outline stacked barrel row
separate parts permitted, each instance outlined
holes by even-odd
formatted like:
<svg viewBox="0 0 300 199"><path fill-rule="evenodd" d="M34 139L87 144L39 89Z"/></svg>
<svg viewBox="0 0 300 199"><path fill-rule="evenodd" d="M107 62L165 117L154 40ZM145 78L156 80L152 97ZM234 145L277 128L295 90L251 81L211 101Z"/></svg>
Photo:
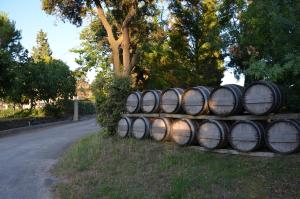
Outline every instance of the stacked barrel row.
<svg viewBox="0 0 300 199"><path fill-rule="evenodd" d="M201 121L188 119L155 118L139 117L135 118L124 117L119 121L117 131L120 137L133 137L137 139L144 139L150 137L157 141L169 141L171 140L181 146L196 144L211 150L214 149L224 148L231 146L232 148L242 152L249 152L267 148L276 153L287 154L299 151L300 147L300 122L295 120L277 120L267 125L263 122L242 120L231 123L217 120L205 120Z"/></svg>
<svg viewBox="0 0 300 199"><path fill-rule="evenodd" d="M204 121L185 119L157 118L148 118L144 117L136 118L123 117L119 122L118 127L118 132L121 137L132 136L138 139L142 139L150 136L156 140L160 141L167 140L172 140L181 145L199 144L208 149L224 148L230 145L234 149L245 152L253 151L267 147L273 151L284 154L291 153L298 151L300 147L300 122L295 120L278 120L271 123L255 121L240 121L226 122L215 120L202 120ZM209 87L200 86L191 88L185 90L178 88L171 88L163 91L155 90L151 90L141 93L136 91L127 97L126 108L129 113L156 113L161 112L174 114L183 112L189 115L203 115L212 114L224 117L226 116L240 114L247 112L254 115L264 115L269 113L276 112L283 106L285 99L282 91L279 86L273 83L264 81L259 81L251 84L245 88L233 84L221 86L214 89Z"/></svg>
<svg viewBox="0 0 300 199"><path fill-rule="evenodd" d="M265 81L259 81L251 84L246 88L233 84L224 85L213 89L213 88L202 86L194 87L184 90L180 88L172 88L164 90L163 92L159 90L149 90L142 93L138 91L133 93L128 96L126 104L126 109L128 113L156 113L160 112L167 113L185 113L191 115L212 114L220 116L226 116L240 114L247 112L254 115L264 115L275 112L278 112L280 108L284 105L285 99L282 89L274 83Z"/></svg>

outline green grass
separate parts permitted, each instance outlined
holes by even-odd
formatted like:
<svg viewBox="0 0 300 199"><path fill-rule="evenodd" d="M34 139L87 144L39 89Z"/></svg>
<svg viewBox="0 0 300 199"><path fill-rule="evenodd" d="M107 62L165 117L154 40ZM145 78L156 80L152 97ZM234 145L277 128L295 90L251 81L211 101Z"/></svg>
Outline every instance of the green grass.
<svg viewBox="0 0 300 199"><path fill-rule="evenodd" d="M219 154L198 151L190 148L184 148L178 147L172 143L158 143L150 140L138 141L131 139L122 139L115 137L104 137L99 133L84 138L72 146L54 168L52 172L63 181L54 186L55 195L59 198L138 198L164 198L168 199L191 198L300 198L300 154L288 156L272 158L251 157Z"/></svg>
<svg viewBox="0 0 300 199"><path fill-rule="evenodd" d="M21 118L36 117L44 117L44 113L41 111L43 110L35 109L31 111L29 109L19 110L14 111L12 108L11 108L4 110L0 110L0 119L4 120L5 119L17 119Z"/></svg>

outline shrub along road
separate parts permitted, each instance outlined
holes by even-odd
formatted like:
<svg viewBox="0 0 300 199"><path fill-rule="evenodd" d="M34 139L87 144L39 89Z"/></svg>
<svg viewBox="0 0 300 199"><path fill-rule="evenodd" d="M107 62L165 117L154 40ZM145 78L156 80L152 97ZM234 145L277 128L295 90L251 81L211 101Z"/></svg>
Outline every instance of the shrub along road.
<svg viewBox="0 0 300 199"><path fill-rule="evenodd" d="M0 198L20 198L25 199L46 198L50 198L50 193L48 189L51 184L55 182L55 179L50 175L49 170L52 165L56 163L59 157L68 146L76 140L84 135L99 131L100 128L96 125L95 119L86 120L74 123L32 130L26 130L28 131L17 135L4 137L0 138Z"/></svg>

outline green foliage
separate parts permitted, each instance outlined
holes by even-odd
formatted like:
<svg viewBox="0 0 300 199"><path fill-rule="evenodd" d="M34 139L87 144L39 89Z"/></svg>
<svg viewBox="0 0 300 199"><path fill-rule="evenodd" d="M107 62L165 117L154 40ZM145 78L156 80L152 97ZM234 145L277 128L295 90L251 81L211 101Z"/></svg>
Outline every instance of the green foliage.
<svg viewBox="0 0 300 199"><path fill-rule="evenodd" d="M217 17L217 4L215 0L193 1L181 1L173 0L170 5L172 25L169 32L171 52L171 57L173 61L173 65L178 65L182 68L179 74L183 70L187 71L181 75L182 80L184 81L186 86L205 85L214 86L220 84L223 76L223 58L220 51L221 43L220 33L221 31Z"/></svg>
<svg viewBox="0 0 300 199"><path fill-rule="evenodd" d="M15 60L19 58L20 60L21 58L21 54L23 49L20 43L21 36L20 31L15 29L15 23L8 18L7 14L0 12L0 75L0 97L3 97L2 98L7 95L7 92L11 89L13 81L13 71L15 67Z"/></svg>
<svg viewBox="0 0 300 199"><path fill-rule="evenodd" d="M38 46L32 48L32 57L35 63L36 62L45 62L47 63L51 61L52 57L52 52L49 45L47 37L47 33L43 32L43 30L40 30L37 35L36 41L36 45Z"/></svg>
<svg viewBox="0 0 300 199"><path fill-rule="evenodd" d="M112 134L114 134L118 122L121 116L125 111L125 107L124 105L127 97L131 91L130 87L131 83L130 78L126 77L115 77L111 79L102 77L103 76L98 76L93 86L93 90L96 97L96 102L97 118L98 122ZM94 88L101 88L97 90Z"/></svg>
<svg viewBox="0 0 300 199"><path fill-rule="evenodd" d="M242 1L233 2L231 1L224 1L223 8L221 15L225 20L227 15L227 23L224 23L224 31L223 40L228 54L230 58L229 66L236 68L237 75L242 72L246 74L246 83L260 79L268 79L284 86L287 91L290 108L294 111L299 110L300 102L300 80L299 70L300 44L300 14L299 16L300 2L289 0L285 1L275 0L267 0L265 1L254 1L247 4Z"/></svg>
<svg viewBox="0 0 300 199"><path fill-rule="evenodd" d="M46 105L43 109L44 113L46 116L55 117L59 117L64 116L73 115L74 111L74 101L69 99L59 99L53 103L46 104ZM80 116L92 114L95 114L96 109L95 107L95 103L90 101L86 101L88 100L84 101L78 101L79 115Z"/></svg>
<svg viewBox="0 0 300 199"><path fill-rule="evenodd" d="M94 103L90 101L79 101L79 105L78 103L79 109L79 115L91 114L95 114L96 112L96 110L95 103Z"/></svg>
<svg viewBox="0 0 300 199"><path fill-rule="evenodd" d="M43 109L43 110L45 114L45 116L49 117L53 117L58 118L62 116L63 114L63 112L60 107L59 107L54 104L46 104L44 108Z"/></svg>

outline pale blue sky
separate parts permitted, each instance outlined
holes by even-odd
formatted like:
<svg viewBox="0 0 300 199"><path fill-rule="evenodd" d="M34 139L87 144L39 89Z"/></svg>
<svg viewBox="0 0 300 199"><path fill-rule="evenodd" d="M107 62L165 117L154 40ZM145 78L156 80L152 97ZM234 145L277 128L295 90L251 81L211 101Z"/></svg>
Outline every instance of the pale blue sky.
<svg viewBox="0 0 300 199"><path fill-rule="evenodd" d="M78 65L74 62L76 54L70 52L71 48L78 47L80 43L79 36L82 27L78 28L68 22L63 23L60 19L58 19L54 16L50 16L43 12L41 8L41 4L40 0L0 0L0 11L6 12L11 20L15 21L17 29L21 30L22 34L22 45L31 52L32 48L35 44L36 35L39 30L42 29L48 34L48 41L53 52L53 56L58 59L60 59L67 63L73 71ZM239 81L236 80L231 73L225 71L225 76L223 80L223 84L234 83L243 84L243 78ZM93 72L88 75L88 79L92 80L95 74Z"/></svg>

